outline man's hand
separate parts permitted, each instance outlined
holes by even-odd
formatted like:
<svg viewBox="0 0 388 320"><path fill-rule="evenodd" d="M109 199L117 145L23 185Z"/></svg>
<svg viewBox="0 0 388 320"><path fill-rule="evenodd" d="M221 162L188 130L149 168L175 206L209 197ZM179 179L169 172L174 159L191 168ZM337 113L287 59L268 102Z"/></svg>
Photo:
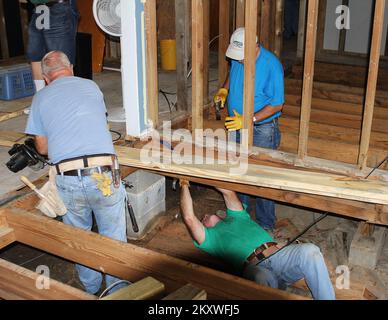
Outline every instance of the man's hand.
<svg viewBox="0 0 388 320"><path fill-rule="evenodd" d="M225 106L226 101L228 94L228 90L225 88L220 88L217 93L214 97L214 102L216 103L221 102L221 108L224 108Z"/></svg>
<svg viewBox="0 0 388 320"><path fill-rule="evenodd" d="M237 131L243 128L243 116L239 114L236 110L233 110L234 116L232 117L228 117L226 118L225 127L226 127L228 131Z"/></svg>
<svg viewBox="0 0 388 320"><path fill-rule="evenodd" d="M184 179L180 179L179 182L180 187L182 188L188 186L186 187L190 187L190 185L189 181L188 181Z"/></svg>

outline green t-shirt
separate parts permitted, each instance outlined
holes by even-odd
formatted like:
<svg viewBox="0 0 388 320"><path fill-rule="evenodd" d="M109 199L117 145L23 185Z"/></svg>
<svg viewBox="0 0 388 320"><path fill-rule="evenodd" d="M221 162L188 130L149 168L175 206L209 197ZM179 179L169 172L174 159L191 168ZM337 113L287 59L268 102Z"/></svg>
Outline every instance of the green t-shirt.
<svg viewBox="0 0 388 320"><path fill-rule="evenodd" d="M194 242L195 246L200 249L231 264L237 272L242 272L244 262L249 255L258 247L267 242L272 242L273 240L271 236L261 227L257 223L251 219L244 206L244 211L237 211L227 210L227 217L212 228L205 228L205 240L200 246L195 240Z"/></svg>

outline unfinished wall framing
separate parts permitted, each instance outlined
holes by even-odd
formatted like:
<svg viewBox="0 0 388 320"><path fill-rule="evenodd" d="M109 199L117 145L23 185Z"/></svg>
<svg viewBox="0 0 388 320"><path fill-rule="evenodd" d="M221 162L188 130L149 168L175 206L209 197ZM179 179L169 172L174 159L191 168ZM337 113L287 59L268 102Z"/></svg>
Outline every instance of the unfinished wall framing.
<svg viewBox="0 0 388 320"><path fill-rule="evenodd" d="M309 0L307 4L307 20L305 34L303 81L297 84L301 89L301 106L299 111L288 102L296 97L287 95L286 115L292 114L295 120L280 122L283 126L294 129L297 134L290 140L291 136L285 134L285 142L296 146L295 153L288 154L278 151L272 151L263 156L270 162L276 162L297 167L308 168L324 172L328 172L360 178L365 177L375 165L383 160L386 155L384 151L375 149L379 134L371 133L377 125L383 131L386 110L376 108L375 103L386 98L376 93L379 68L380 50L385 0L376 0L373 32L368 79L366 91L357 92L357 97L348 92L340 92L335 98L339 100L342 94L351 99L357 99L357 109L351 117L350 104L338 102L336 111L346 109L346 121L362 121L362 129L357 131L358 124L351 124L340 133L352 140L352 146L343 145L345 156L341 155L331 161L316 156L315 148L323 148L322 143L315 138L317 132L321 132L321 139L331 132L325 127L320 128L319 122L326 117L334 117L333 106L312 97L316 90L326 95L335 95L334 91L315 89L320 83L314 83L315 52L317 44L318 17L320 5L319 0ZM222 85L227 75L227 62L225 58L225 52L229 42L231 27L245 26L247 30L244 93L244 128L251 133L253 129L253 105L254 89L252 85L255 74L254 65L255 30L260 30L258 35L261 43L280 54L282 39L282 18L284 1L232 0L219 0L219 69L219 84ZM193 84L191 110L188 105L186 81L178 81L178 103L191 112L191 129L207 129L204 116L209 107L208 86L204 84L208 77L208 52L205 48L208 40L208 0L191 0L192 43L192 70ZM176 6L181 14L176 37L181 43L179 51L182 55L177 57L179 66L178 79L186 79L188 48L187 41L191 36L187 33L188 5L190 1L176 0ZM252 133L241 143L249 153L250 158L257 159L257 149L253 148ZM375 178L386 180L386 171L379 170L374 173ZM156 60L157 50L153 49L149 56ZM312 106L319 103L324 111L315 110ZM174 127L179 128L190 124L190 120ZM156 78L155 71L147 77ZM309 136L312 129L315 137ZM334 144L329 137L328 144ZM306 201L306 207L312 202ZM357 134L361 138L357 142ZM376 116L381 119L373 120ZM315 157L310 156L311 151Z"/></svg>

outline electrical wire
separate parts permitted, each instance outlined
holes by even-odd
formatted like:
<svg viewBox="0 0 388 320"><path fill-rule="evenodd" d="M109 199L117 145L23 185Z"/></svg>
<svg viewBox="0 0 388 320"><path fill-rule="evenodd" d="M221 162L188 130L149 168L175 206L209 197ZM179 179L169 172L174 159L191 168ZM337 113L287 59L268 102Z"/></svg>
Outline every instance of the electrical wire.
<svg viewBox="0 0 388 320"><path fill-rule="evenodd" d="M267 260L280 252L284 249L286 248L296 241L315 225L316 225L321 221L326 218L329 214L329 212L327 211L323 213L321 217L316 220L315 220L309 225L300 233L296 236L287 242L287 244L272 254L256 263L256 265L257 265ZM376 170L380 167L388 160L388 155L382 162L375 167L373 169L364 179L368 179L373 173Z"/></svg>
<svg viewBox="0 0 388 320"><path fill-rule="evenodd" d="M100 295L99 298L100 299L106 295L106 293L116 286L122 283L127 283L125 284L131 285L132 283L126 280L120 280L116 282L107 287Z"/></svg>
<svg viewBox="0 0 388 320"><path fill-rule="evenodd" d="M117 141L121 140L122 136L120 132L110 129L109 131L112 133L116 134L117 136L118 134L118 138L113 140L113 142L117 142Z"/></svg>

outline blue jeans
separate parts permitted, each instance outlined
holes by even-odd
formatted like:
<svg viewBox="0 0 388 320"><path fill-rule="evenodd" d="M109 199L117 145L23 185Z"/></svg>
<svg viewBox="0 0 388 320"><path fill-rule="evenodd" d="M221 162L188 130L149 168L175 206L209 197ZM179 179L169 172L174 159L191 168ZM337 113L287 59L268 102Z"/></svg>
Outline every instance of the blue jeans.
<svg viewBox="0 0 388 320"><path fill-rule="evenodd" d="M93 212L97 223L99 234L120 241L127 242L126 233L125 202L126 192L122 184L118 190L111 184L112 195L108 197L104 197L102 193L97 187L96 181L92 178L87 176L83 177L63 176L59 175L55 178L58 191L68 211L63 217L63 223L88 231L91 231L93 224L92 212ZM102 277L101 273L80 265L76 266L80 279L88 293L94 294L98 292L101 286L102 281ZM106 275L105 279L107 287L120 280L112 276ZM117 285L108 293L112 293L125 285Z"/></svg>
<svg viewBox="0 0 388 320"><path fill-rule="evenodd" d="M271 122L259 125L254 126L253 137L253 146L271 149L278 149L279 145L280 145L281 135L278 125L278 121L276 120L271 121ZM276 220L275 213L275 203L271 200L256 197L256 206L255 211L256 220L264 229L271 230L274 228ZM239 194L239 197L242 202L247 205L247 211L250 212L251 208L250 203L251 195ZM240 143L240 132L236 132L235 134L232 133L229 139L236 139L236 143Z"/></svg>
<svg viewBox="0 0 388 320"><path fill-rule="evenodd" d="M71 63L74 65L76 52L76 38L78 19L79 15L75 8L76 8L75 0L69 2L56 4L49 8L50 12L49 29L39 29L38 26L42 21L43 17L34 10L29 26L28 33L28 42L27 57L30 62L39 62L48 52L56 50L64 52L68 57Z"/></svg>
<svg viewBox="0 0 388 320"><path fill-rule="evenodd" d="M244 278L254 281L259 284L269 286L273 288L285 289L286 286L304 278L311 292L314 299L319 300L335 300L335 294L323 256L318 247L312 244L296 244L285 248L273 256L257 265L253 264L247 266L243 273Z"/></svg>

